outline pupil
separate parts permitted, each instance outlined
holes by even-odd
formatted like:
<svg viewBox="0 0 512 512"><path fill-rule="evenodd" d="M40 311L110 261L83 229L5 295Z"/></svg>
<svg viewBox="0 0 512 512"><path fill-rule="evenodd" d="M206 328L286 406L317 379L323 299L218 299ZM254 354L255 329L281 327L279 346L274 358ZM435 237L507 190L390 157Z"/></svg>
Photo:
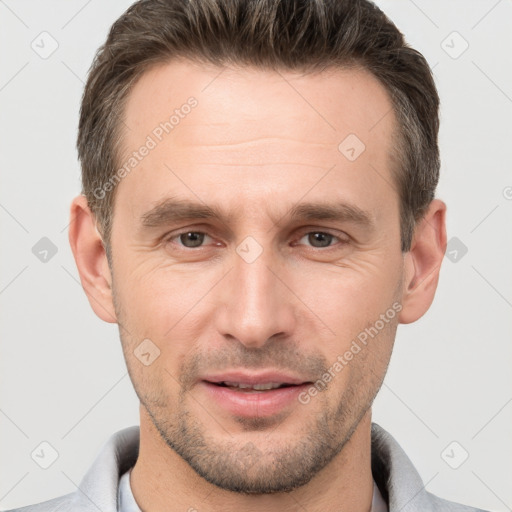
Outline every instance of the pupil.
<svg viewBox="0 0 512 512"><path fill-rule="evenodd" d="M318 232L316 233L312 233L308 236L310 244L316 247L325 247L329 246L331 241L332 241L333 236L329 234L325 233Z"/></svg>
<svg viewBox="0 0 512 512"><path fill-rule="evenodd" d="M197 247L201 245L204 239L204 234L202 233L193 232L189 232L181 235L180 234L180 239L184 246L189 247Z"/></svg>

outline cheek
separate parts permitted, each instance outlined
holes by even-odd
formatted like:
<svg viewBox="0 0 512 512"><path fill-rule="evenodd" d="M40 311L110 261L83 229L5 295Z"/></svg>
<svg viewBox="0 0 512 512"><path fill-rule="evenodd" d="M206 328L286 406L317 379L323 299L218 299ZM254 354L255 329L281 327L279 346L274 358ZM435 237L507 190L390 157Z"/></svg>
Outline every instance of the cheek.
<svg viewBox="0 0 512 512"><path fill-rule="evenodd" d="M344 403L361 404L367 404L372 401L381 385L384 378L391 355L394 341L397 323L396 316L387 323L378 320L368 323L341 346L340 344L337 351L331 355L328 359L339 363L338 370L340 377L336 377L334 394L338 403L341 399ZM388 311L393 311L391 307Z"/></svg>
<svg viewBox="0 0 512 512"><path fill-rule="evenodd" d="M339 266L333 265L320 265L296 276L293 285L298 297L326 324L334 331L336 338L348 339L350 336L354 336L369 323L375 322L380 316L388 310L397 299L401 274L399 263L391 261L379 255L366 256Z"/></svg>
<svg viewBox="0 0 512 512"><path fill-rule="evenodd" d="M350 402L365 403L373 398L382 381L391 355L398 319L400 270L399 264L389 257L385 269L382 258L373 260L361 258L349 267L317 271L303 278L300 288L303 301L319 318L318 327L328 326L317 349L323 353L334 377L332 388L333 393L328 395L333 403ZM354 395L351 400L347 393Z"/></svg>
<svg viewBox="0 0 512 512"><path fill-rule="evenodd" d="M175 265L168 264L160 258L149 256L139 257L140 263L135 257L132 265L120 265L115 274L116 299L123 312L124 319L131 333L142 339L148 336L161 346L172 341L174 347L179 346L179 339L184 339L188 336L188 346L197 336L197 331L201 322L201 313L209 302L209 296L214 296L211 292L219 278L219 271L212 268L196 268L184 270Z"/></svg>

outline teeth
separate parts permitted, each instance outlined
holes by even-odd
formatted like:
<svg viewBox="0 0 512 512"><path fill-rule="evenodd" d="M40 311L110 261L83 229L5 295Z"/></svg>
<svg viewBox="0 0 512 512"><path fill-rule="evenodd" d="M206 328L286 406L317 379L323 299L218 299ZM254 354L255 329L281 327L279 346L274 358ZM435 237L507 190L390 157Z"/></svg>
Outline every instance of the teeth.
<svg viewBox="0 0 512 512"><path fill-rule="evenodd" d="M267 383L257 384L253 385L233 382L228 382L226 381L222 383L229 387L234 387L242 389L266 390L275 389L281 386L283 383Z"/></svg>

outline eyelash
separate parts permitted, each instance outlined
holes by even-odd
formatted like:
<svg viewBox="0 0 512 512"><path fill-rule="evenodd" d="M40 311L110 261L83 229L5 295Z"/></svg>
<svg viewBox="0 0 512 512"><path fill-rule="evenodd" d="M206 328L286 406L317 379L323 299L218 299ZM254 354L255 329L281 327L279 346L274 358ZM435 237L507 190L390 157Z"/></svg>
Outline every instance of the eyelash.
<svg viewBox="0 0 512 512"><path fill-rule="evenodd" d="M343 239L339 236L329 231L323 230L311 230L309 231L303 231L298 239L299 240L310 234L323 234L331 236L338 240L338 244L334 244L326 247L322 247L306 246L311 249L315 249L325 251L334 248L338 245L347 245L350 241L347 239ZM179 239L181 235L184 235L188 233L203 234L213 239L209 234L204 231L188 229L165 237L165 243L171 243L175 239ZM179 247L189 251L195 250L202 249L206 247L205 245L201 245L197 247L187 247L181 244L177 244Z"/></svg>

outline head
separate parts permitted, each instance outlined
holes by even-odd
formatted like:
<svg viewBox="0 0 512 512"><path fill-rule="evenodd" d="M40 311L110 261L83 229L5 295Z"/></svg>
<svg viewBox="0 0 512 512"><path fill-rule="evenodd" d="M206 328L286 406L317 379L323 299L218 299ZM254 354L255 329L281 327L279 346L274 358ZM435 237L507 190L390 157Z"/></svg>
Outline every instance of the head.
<svg viewBox="0 0 512 512"><path fill-rule="evenodd" d="M96 313L103 320L118 323L127 366L141 405L142 417L199 475L222 488L244 493L271 493L303 486L339 454L367 415L386 372L398 324L413 322L427 311L433 299L446 242L443 203L433 198L438 179L438 97L426 59L406 45L400 32L374 5L367 1L309 2L268 0L154 1L138 1L114 24L91 69L82 102L78 141L84 193L73 202L70 239L85 290ZM279 372L304 384L299 395L276 410L249 411L225 406L212 379L233 370L256 376L266 371Z"/></svg>

